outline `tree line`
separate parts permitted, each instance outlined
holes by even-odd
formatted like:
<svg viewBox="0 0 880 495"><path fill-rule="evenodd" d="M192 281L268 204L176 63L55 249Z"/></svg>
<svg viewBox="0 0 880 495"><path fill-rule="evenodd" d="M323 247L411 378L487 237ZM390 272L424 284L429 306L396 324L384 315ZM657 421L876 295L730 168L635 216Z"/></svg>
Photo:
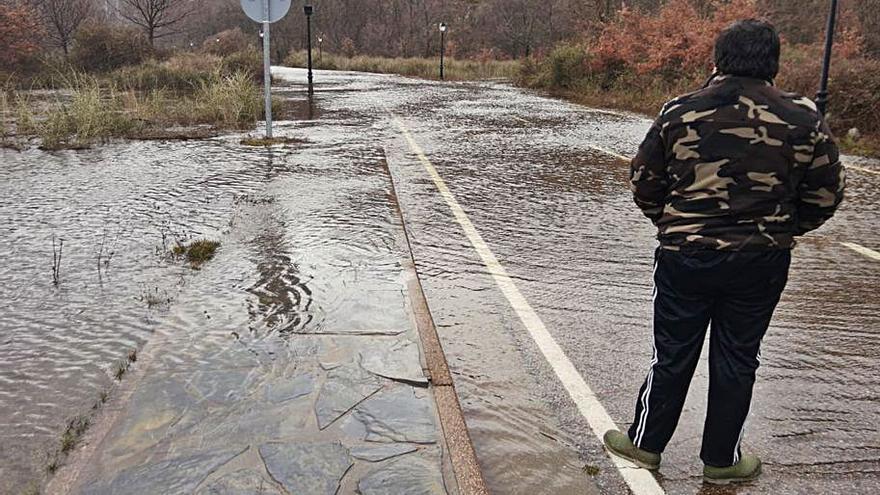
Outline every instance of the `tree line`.
<svg viewBox="0 0 880 495"><path fill-rule="evenodd" d="M546 52L561 41L594 38L625 9L647 12L655 12L669 2L660 0L311 0L314 6L313 31L325 50L346 55L358 54L403 57L425 57L437 55L440 41L437 25L443 21L450 27L447 50L453 56L464 58L520 59ZM35 22L43 35L37 40L40 50L54 50L61 54L69 53L79 29L88 24L126 25L139 29L148 44L161 49L182 49L203 44L206 39L226 30L239 28L256 43L260 27L243 16L238 0L0 0L0 12L17 12L22 15L7 15L0 30L0 49L15 47L14 36L25 36ZM796 43L809 43L821 38L829 0L755 0L758 10L775 22L787 40ZM880 58L880 0L851 0L844 3L843 22L858 23L867 53ZM305 46L305 24L301 1L295 1L290 14L274 26L275 57L281 59L288 51ZM709 16L726 0L689 0L702 15Z"/></svg>

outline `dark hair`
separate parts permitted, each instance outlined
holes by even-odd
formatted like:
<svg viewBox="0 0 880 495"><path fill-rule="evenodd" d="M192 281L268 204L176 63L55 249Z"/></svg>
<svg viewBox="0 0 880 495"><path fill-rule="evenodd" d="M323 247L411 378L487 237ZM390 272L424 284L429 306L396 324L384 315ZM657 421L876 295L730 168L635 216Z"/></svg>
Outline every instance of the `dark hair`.
<svg viewBox="0 0 880 495"><path fill-rule="evenodd" d="M716 39L714 50L714 60L717 70L723 74L773 80L779 71L780 44L780 38L773 25L766 21L757 19L748 19L735 22L723 30Z"/></svg>

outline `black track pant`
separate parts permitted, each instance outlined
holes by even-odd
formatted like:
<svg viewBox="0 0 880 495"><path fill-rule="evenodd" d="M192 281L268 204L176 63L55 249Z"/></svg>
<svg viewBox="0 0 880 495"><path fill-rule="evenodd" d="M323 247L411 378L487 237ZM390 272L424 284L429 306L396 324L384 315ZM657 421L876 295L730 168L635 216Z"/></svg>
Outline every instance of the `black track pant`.
<svg viewBox="0 0 880 495"><path fill-rule="evenodd" d="M786 282L791 257L790 250L772 250L752 252L728 252L706 251L687 253L658 249L654 275L654 350L651 369L638 395L635 418L628 434L635 445L644 450L657 453L663 452L676 427L703 344L707 328L711 322L709 365L710 373L708 408L704 429L701 457L705 464L718 467L729 466L738 462L744 425L749 411L756 370L760 361L760 345Z"/></svg>

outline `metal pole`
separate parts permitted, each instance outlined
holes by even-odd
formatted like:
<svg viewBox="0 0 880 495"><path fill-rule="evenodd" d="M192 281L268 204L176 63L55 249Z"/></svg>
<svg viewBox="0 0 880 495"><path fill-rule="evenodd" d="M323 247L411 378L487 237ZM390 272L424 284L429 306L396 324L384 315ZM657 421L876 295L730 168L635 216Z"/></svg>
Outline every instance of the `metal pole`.
<svg viewBox="0 0 880 495"><path fill-rule="evenodd" d="M270 23L266 22L263 25L264 34L263 39L264 78L265 104L266 132L266 137L270 139L273 137L272 120L271 82L270 40Z"/></svg>
<svg viewBox="0 0 880 495"><path fill-rule="evenodd" d="M441 41L440 64L440 79L445 80L444 60L445 56L445 31L441 30Z"/></svg>
<svg viewBox="0 0 880 495"><path fill-rule="evenodd" d="M310 97L314 94L313 77L312 45L311 20L311 11L309 10L306 15L307 19L307 31L308 69L308 93ZM310 7L310 6L306 8L310 9Z"/></svg>
<svg viewBox="0 0 880 495"><path fill-rule="evenodd" d="M270 41L270 23L267 21L270 19L269 0L264 0L264 11L266 22L263 23L263 52L264 74L265 109L266 129L266 138L270 140L273 136L272 123L271 79Z"/></svg>
<svg viewBox="0 0 880 495"><path fill-rule="evenodd" d="M828 91L828 85L834 34L838 4L838 0L831 0L831 10L828 17L824 56L819 90L816 97L816 103L820 114L825 115L829 96Z"/></svg>

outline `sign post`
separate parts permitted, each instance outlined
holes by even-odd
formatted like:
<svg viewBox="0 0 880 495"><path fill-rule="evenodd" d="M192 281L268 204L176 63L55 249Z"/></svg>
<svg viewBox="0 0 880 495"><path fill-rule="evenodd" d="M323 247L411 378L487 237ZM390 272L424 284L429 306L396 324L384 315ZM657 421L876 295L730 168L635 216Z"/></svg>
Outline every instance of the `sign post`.
<svg viewBox="0 0 880 495"><path fill-rule="evenodd" d="M828 98L828 85L835 26L838 7L838 0L831 0L831 7L827 22L826 38L820 82L820 87L816 99L817 108L822 116L826 113Z"/></svg>
<svg viewBox="0 0 880 495"><path fill-rule="evenodd" d="M304 11L307 22L307 54L308 60L307 64L308 68L308 94L310 97L314 95L313 77L312 44L311 21L311 16L313 15L314 9L312 5L304 5Z"/></svg>
<svg viewBox="0 0 880 495"><path fill-rule="evenodd" d="M292 0L241 0L241 6L247 16L253 20L262 24L263 57L264 71L265 114L266 122L266 138L270 140L273 136L272 126L271 89L270 32L270 24L279 20L285 16L289 10Z"/></svg>

